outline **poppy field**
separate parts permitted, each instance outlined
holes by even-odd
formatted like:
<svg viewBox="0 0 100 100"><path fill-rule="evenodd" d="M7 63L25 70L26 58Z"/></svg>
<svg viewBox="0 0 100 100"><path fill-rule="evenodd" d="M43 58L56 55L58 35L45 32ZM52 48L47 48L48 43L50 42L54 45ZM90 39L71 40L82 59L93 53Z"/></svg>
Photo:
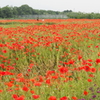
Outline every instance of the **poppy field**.
<svg viewBox="0 0 100 100"><path fill-rule="evenodd" d="M47 19L43 20L38 20L40 21L34 20L0 20L0 100L100 100L100 19Z"/></svg>

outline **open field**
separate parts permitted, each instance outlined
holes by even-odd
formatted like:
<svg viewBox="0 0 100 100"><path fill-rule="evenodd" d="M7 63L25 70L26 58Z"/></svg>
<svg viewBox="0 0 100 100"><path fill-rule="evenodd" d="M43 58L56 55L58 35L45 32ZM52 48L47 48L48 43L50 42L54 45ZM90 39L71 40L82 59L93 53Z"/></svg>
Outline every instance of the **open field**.
<svg viewBox="0 0 100 100"><path fill-rule="evenodd" d="M34 20L0 20L0 100L56 100L100 100L100 19L90 19L92 20L86 19L48 19L44 20L38 20L40 21Z"/></svg>

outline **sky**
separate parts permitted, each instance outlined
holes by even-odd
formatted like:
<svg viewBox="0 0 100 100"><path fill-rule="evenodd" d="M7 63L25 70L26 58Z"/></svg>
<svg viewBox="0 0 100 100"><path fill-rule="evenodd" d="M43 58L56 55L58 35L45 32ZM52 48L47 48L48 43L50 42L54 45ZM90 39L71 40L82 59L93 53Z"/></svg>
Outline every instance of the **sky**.
<svg viewBox="0 0 100 100"><path fill-rule="evenodd" d="M33 8L33 9L46 10L61 11L67 10L71 10L75 12L80 12L89 13L93 12L96 13L100 13L100 0L0 0L0 7L4 7L8 5L11 6L15 7L14 6L20 7L22 5L26 4Z"/></svg>

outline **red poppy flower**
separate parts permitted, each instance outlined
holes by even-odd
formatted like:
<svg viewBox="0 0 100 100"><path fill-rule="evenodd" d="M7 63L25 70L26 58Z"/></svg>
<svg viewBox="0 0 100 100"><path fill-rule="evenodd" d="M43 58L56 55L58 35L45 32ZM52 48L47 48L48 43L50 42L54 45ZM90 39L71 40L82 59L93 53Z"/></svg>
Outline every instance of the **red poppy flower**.
<svg viewBox="0 0 100 100"><path fill-rule="evenodd" d="M4 91L2 90L0 90L0 93Z"/></svg>
<svg viewBox="0 0 100 100"><path fill-rule="evenodd" d="M35 93L33 90L29 91L33 94Z"/></svg>
<svg viewBox="0 0 100 100"><path fill-rule="evenodd" d="M47 79L46 82L46 84L50 85L51 83L50 79Z"/></svg>
<svg viewBox="0 0 100 100"><path fill-rule="evenodd" d="M92 82L92 80L90 79L86 80L89 82Z"/></svg>
<svg viewBox="0 0 100 100"><path fill-rule="evenodd" d="M91 72L95 73L96 72L96 68L91 68Z"/></svg>
<svg viewBox="0 0 100 100"><path fill-rule="evenodd" d="M22 89L27 92L29 89L28 87L24 86Z"/></svg>
<svg viewBox="0 0 100 100"><path fill-rule="evenodd" d="M85 92L82 94L87 95L88 95L88 92L87 91L83 91Z"/></svg>
<svg viewBox="0 0 100 100"><path fill-rule="evenodd" d="M35 99L37 99L41 96L37 95L32 95L32 97Z"/></svg>
<svg viewBox="0 0 100 100"><path fill-rule="evenodd" d="M59 68L60 73L64 74L64 73L68 72L68 69L66 67L63 67Z"/></svg>
<svg viewBox="0 0 100 100"><path fill-rule="evenodd" d="M84 70L87 72L91 71L90 70L90 67L88 66L84 66Z"/></svg>
<svg viewBox="0 0 100 100"><path fill-rule="evenodd" d="M96 62L97 64L100 63L100 59L96 59Z"/></svg>
<svg viewBox="0 0 100 100"><path fill-rule="evenodd" d="M48 100L56 100L58 99L54 96L50 96Z"/></svg>
<svg viewBox="0 0 100 100"><path fill-rule="evenodd" d="M14 100L26 100L24 99L25 97L23 95L19 97Z"/></svg>
<svg viewBox="0 0 100 100"><path fill-rule="evenodd" d="M19 97L17 96L19 95L14 94L12 96L14 99Z"/></svg>
<svg viewBox="0 0 100 100"><path fill-rule="evenodd" d="M41 82L37 82L33 84L36 86L41 86L43 84Z"/></svg>
<svg viewBox="0 0 100 100"><path fill-rule="evenodd" d="M82 56L79 55L78 58L80 61L82 58Z"/></svg>
<svg viewBox="0 0 100 100"><path fill-rule="evenodd" d="M94 75L92 74L90 74L89 77L94 77Z"/></svg>
<svg viewBox="0 0 100 100"><path fill-rule="evenodd" d="M73 96L72 98L73 100L77 100L77 97Z"/></svg>
<svg viewBox="0 0 100 100"><path fill-rule="evenodd" d="M61 98L59 99L61 100L67 100L69 99L65 96Z"/></svg>
<svg viewBox="0 0 100 100"><path fill-rule="evenodd" d="M1 52L6 53L7 53L7 50L4 50Z"/></svg>

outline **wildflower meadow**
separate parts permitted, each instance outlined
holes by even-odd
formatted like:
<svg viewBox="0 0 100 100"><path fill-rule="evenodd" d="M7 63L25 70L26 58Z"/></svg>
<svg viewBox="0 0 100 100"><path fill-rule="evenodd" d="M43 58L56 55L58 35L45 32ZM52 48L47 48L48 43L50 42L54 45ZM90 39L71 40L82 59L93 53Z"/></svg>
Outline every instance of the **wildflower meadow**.
<svg viewBox="0 0 100 100"><path fill-rule="evenodd" d="M100 19L46 19L44 20L40 19L39 21L35 20L23 20L0 20L0 100L100 100Z"/></svg>

